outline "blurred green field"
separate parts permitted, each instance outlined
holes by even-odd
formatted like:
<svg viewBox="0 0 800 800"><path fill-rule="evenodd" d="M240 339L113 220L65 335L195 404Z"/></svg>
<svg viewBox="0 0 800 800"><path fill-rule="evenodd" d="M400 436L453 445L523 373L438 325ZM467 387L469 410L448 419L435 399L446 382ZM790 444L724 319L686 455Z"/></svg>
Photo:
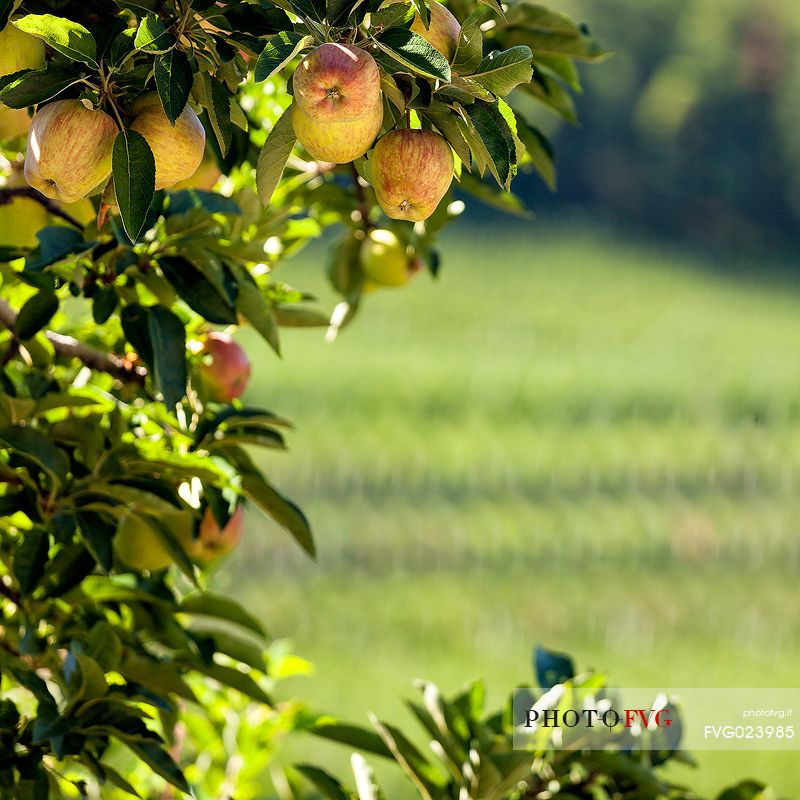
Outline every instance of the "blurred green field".
<svg viewBox="0 0 800 800"><path fill-rule="evenodd" d="M275 526L251 512L246 541L216 581L261 614L274 636L288 636L317 667L316 676L283 685L323 708L363 722L369 709L403 723L410 719L401 706L415 677L433 678L450 692L472 677L485 677L494 704L530 677L529 652L534 641L573 653L579 665L607 669L618 685L717 686L793 686L800 661L800 283L778 265L716 263L688 254L625 241L591 228L557 227L538 223L497 230L461 224L462 241L450 238L440 280L420 276L409 289L371 294L359 320L331 346L318 331L287 331L281 362L254 341L256 372L248 399L293 418L292 453L263 456L273 480L304 507L315 525L320 560L311 564ZM699 772L683 768L675 775L706 791L750 774L770 779L785 797L800 797L800 770L796 753L703 754ZM281 278L332 303L321 276L325 250L319 245L285 266ZM322 750L313 757L345 765L344 755ZM390 797L412 796L400 781Z"/></svg>

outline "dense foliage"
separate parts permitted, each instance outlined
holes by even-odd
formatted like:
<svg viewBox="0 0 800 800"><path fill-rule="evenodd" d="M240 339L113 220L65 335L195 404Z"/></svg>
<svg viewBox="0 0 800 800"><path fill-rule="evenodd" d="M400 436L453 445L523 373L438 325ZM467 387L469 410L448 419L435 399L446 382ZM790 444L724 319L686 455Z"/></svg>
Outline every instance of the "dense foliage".
<svg viewBox="0 0 800 800"><path fill-rule="evenodd" d="M462 206L440 195L414 225L382 217L374 190L374 156L343 164L316 159L294 140L291 74L301 58L325 42L363 49L380 70L380 131L422 132L445 154L462 189L503 208L520 209L509 189L517 169L528 166L553 179L548 142L517 107L516 97L564 112L579 82L574 59L598 60L605 54L585 28L530 2L452 3L462 27L448 55L429 44L435 22L432 4L300 0L258 3L163 0L16 3L0 1L0 95L6 180L0 212L11 212L2 243L0 443L0 689L0 795L11 798L114 796L120 793L167 797L150 770L177 790L203 798L264 796L263 772L282 733L298 728L400 761L424 797L497 797L550 792L560 768L539 765L534 780L530 754L511 754L499 718L482 722L476 687L450 706L459 740L448 740L450 778L424 763L401 734L380 723L375 734L314 714L296 702L272 702L274 681L305 669L305 663L266 643L265 626L231 599L206 591L206 568L239 540L244 502L260 506L313 557L315 547L307 519L254 463L252 447L284 449L288 421L277 412L239 402L249 368L244 354L213 326L251 325L279 353L281 328L327 326L331 337L351 318L368 291L405 283L422 262L437 271L436 233ZM328 274L343 300L330 316L274 273L279 262L330 226L339 226ZM667 796L673 791L638 766L628 796ZM321 791L342 797L338 783L312 766L299 769ZM474 771L472 737L487 749L485 778ZM384 166L384 188L403 166L390 159ZM360 767L358 796L369 797L371 784Z"/></svg>
<svg viewBox="0 0 800 800"><path fill-rule="evenodd" d="M752 0L659 0L643 5L635 0L611 0L600 4L579 0L569 0L567 8L591 14L593 29L604 39L613 34L613 47L619 57L586 75L586 92L577 104L583 126L547 127L558 153L559 192L551 203L589 208L624 225L645 226L669 237L727 248L747 247L773 253L777 247L796 249L799 210L796 174L800 148L797 130L798 37L800 33L800 8L790 0L777 0L766 5ZM534 185L518 189L529 201L539 193Z"/></svg>

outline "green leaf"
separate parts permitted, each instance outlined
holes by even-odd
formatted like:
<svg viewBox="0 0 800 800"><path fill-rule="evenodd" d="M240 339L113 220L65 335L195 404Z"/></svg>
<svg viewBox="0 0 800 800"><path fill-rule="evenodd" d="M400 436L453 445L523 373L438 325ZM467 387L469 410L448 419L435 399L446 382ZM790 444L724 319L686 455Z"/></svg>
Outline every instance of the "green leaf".
<svg viewBox="0 0 800 800"><path fill-rule="evenodd" d="M533 657L533 666L539 688L549 689L574 677L576 673L573 661L568 655L546 649L541 645L537 645L534 650Z"/></svg>
<svg viewBox="0 0 800 800"><path fill-rule="evenodd" d="M78 527L86 546L99 566L106 572L110 572L113 563L112 544L112 539L115 529L113 525L100 515L92 511L76 512L75 517Z"/></svg>
<svg viewBox="0 0 800 800"><path fill-rule="evenodd" d="M45 69L28 71L21 74L5 85L0 93L0 102L12 108L24 108L45 102L54 98L67 88L80 79L72 65L67 65L51 62Z"/></svg>
<svg viewBox="0 0 800 800"><path fill-rule="evenodd" d="M531 65L532 57L532 52L527 46L519 45L504 51L495 51L486 56L480 63L472 79L480 84L497 96L503 97L510 93L516 86L522 83L529 83L532 78L533 70Z"/></svg>
<svg viewBox="0 0 800 800"><path fill-rule="evenodd" d="M13 564L13 573L19 584L21 595L26 596L30 595L43 575L48 558L50 541L47 531L39 527L24 531L22 542L14 551Z"/></svg>
<svg viewBox="0 0 800 800"><path fill-rule="evenodd" d="M59 299L53 292L41 291L29 299L22 307L16 320L15 331L18 337L22 340L30 339L50 321L59 308Z"/></svg>
<svg viewBox="0 0 800 800"><path fill-rule="evenodd" d="M144 762L158 775L184 793L191 794L191 789L183 773L164 748L160 744L131 740L126 737L121 740L136 756Z"/></svg>
<svg viewBox="0 0 800 800"><path fill-rule="evenodd" d="M524 30L525 41L535 53L547 55L564 55L574 59L590 61L600 61L609 55L609 51L604 50L583 25L578 25L566 15L554 12L543 6L525 3L512 5L506 17L510 30Z"/></svg>
<svg viewBox="0 0 800 800"><path fill-rule="evenodd" d="M274 306L272 310L278 326L283 327L297 328L316 327L327 327L329 323L329 316L317 310L293 305L286 305L282 306Z"/></svg>
<svg viewBox="0 0 800 800"><path fill-rule="evenodd" d="M96 242L86 241L82 233L71 227L61 225L45 226L36 233L36 237L40 243L38 247L27 256L25 263L25 272L39 272L51 265L68 257L89 250Z"/></svg>
<svg viewBox="0 0 800 800"><path fill-rule="evenodd" d="M74 21L48 14L41 15L29 14L13 22L18 29L32 35L42 39L51 47L72 60L82 62L97 67L97 46L94 38L87 28Z"/></svg>
<svg viewBox="0 0 800 800"><path fill-rule="evenodd" d="M65 481L69 468L69 460L65 452L61 449L49 438L30 426L9 426L0 430L0 447L4 446L14 451L19 455L33 461L38 467L48 473L53 482L58 483Z"/></svg>
<svg viewBox="0 0 800 800"><path fill-rule="evenodd" d="M175 39L167 30L161 18L156 13L150 13L141 20L134 41L135 48L151 53L164 53L174 47Z"/></svg>
<svg viewBox="0 0 800 800"><path fill-rule="evenodd" d="M502 188L509 189L510 182L516 170L515 149L512 132L496 105L477 100L471 105L466 107L466 113L469 117L474 129L485 149L485 154L489 159L490 169Z"/></svg>
<svg viewBox="0 0 800 800"><path fill-rule="evenodd" d="M238 603L226 597L209 592L198 592L189 595L182 601L178 608L179 612L195 615L212 617L234 623L252 631L260 636L266 636L266 632L261 623Z"/></svg>
<svg viewBox="0 0 800 800"><path fill-rule="evenodd" d="M200 93L202 97L201 102L207 112L216 139L223 157L225 157L232 142L233 130L231 118L231 96L228 90L222 82L206 74L201 74L199 78Z"/></svg>
<svg viewBox="0 0 800 800"><path fill-rule="evenodd" d="M145 138L139 132L122 130L118 133L115 139L113 149L113 173L115 193L125 231L132 242L136 242L143 230L155 191L155 162L153 154Z"/></svg>
<svg viewBox="0 0 800 800"><path fill-rule="evenodd" d="M441 103L435 102L421 114L432 123L446 139L467 169L471 169L471 151L459 127L457 115L447 106Z"/></svg>
<svg viewBox="0 0 800 800"><path fill-rule="evenodd" d="M366 752L387 758L391 758L392 754L381 737L374 732L354 725L327 718L323 718L309 728L309 732L324 739L332 741Z"/></svg>
<svg viewBox="0 0 800 800"><path fill-rule="evenodd" d="M480 0L478 1L489 7L497 14L502 18L506 19L505 18L504 12L498 0Z"/></svg>
<svg viewBox="0 0 800 800"><path fill-rule="evenodd" d="M350 796L339 781L329 773L318 767L308 764L295 764L294 768L310 781L321 794L329 800L350 800Z"/></svg>
<svg viewBox="0 0 800 800"><path fill-rule="evenodd" d="M155 306L149 309L148 327L153 349L153 380L163 396L165 405L169 408L175 407L185 395L187 379L185 344L185 330L179 318L169 310L161 306Z"/></svg>
<svg viewBox="0 0 800 800"><path fill-rule="evenodd" d="M12 14L18 5L18 3L13 0L0 0L0 30L6 27Z"/></svg>
<svg viewBox="0 0 800 800"><path fill-rule="evenodd" d="M187 305L210 322L228 325L237 324L237 315L234 307L227 297L223 296L190 261L182 256L161 256L157 262L164 275Z"/></svg>
<svg viewBox="0 0 800 800"><path fill-rule="evenodd" d="M469 15L462 24L457 48L453 63L453 70L460 75L471 75L478 67L483 57L483 39L480 24L485 15L484 10L478 10Z"/></svg>
<svg viewBox="0 0 800 800"><path fill-rule="evenodd" d="M173 125L184 109L188 101L191 91L193 75L189 59L183 51L177 49L173 49L155 59L154 76L157 89L165 114Z"/></svg>
<svg viewBox="0 0 800 800"><path fill-rule="evenodd" d="M92 313L94 322L100 326L106 323L116 308L118 303L119 297L116 290L113 286L101 286L95 290L92 300Z"/></svg>
<svg viewBox="0 0 800 800"><path fill-rule="evenodd" d="M556 173L553 159L554 155L553 147L545 135L537 128L528 124L524 119L518 116L517 123L518 128L517 133L527 152L527 162L533 166L551 190L556 190Z"/></svg>
<svg viewBox="0 0 800 800"><path fill-rule="evenodd" d="M231 262L230 266L239 287L236 303L237 310L256 330L275 351L280 355L280 346L278 328L276 320L269 303L261 293L252 277L244 266L236 262Z"/></svg>
<svg viewBox="0 0 800 800"><path fill-rule="evenodd" d="M400 730L378 720L374 715L370 714L370 720L399 765L412 781L425 800L434 800L441 795L441 790L446 783L446 779L420 752L414 744L410 742Z"/></svg>
<svg viewBox="0 0 800 800"><path fill-rule="evenodd" d="M282 495L260 474L253 472L242 476L242 487L246 494L280 525L289 532L306 552L312 557L316 557L316 550L309 522L301 510L293 503Z"/></svg>
<svg viewBox="0 0 800 800"><path fill-rule="evenodd" d="M447 82L451 80L451 70L446 58L420 35L403 28L391 28L380 34L375 40L379 47L389 56L415 73Z"/></svg>
<svg viewBox="0 0 800 800"><path fill-rule="evenodd" d="M126 793L141 800L141 796L122 776L119 772L109 765L101 762L100 766L102 770L103 780L107 783L111 784Z"/></svg>
<svg viewBox="0 0 800 800"><path fill-rule="evenodd" d="M520 89L533 96L557 114L572 124L577 124L577 115L572 97L559 80L554 78L542 70L534 70L532 82L522 86Z"/></svg>
<svg viewBox="0 0 800 800"><path fill-rule="evenodd" d="M265 705L272 705L272 701L269 696L250 675L240 671L236 668L222 665L215 662L207 663L192 661L191 667L211 678L218 681L224 685L234 689L247 697Z"/></svg>
<svg viewBox="0 0 800 800"><path fill-rule="evenodd" d="M144 362L152 368L154 357L152 341L151 341L148 321L149 317L149 309L134 302L123 307L120 312L120 319L125 336L134 349Z"/></svg>
<svg viewBox="0 0 800 800"><path fill-rule="evenodd" d="M266 80L282 69L303 50L313 44L314 40L312 36L302 34L292 31L284 31L276 35L272 36L257 60L254 71L254 78L256 82Z"/></svg>
<svg viewBox="0 0 800 800"><path fill-rule="evenodd" d="M256 183L260 199L265 206L269 204L271 198L281 179L286 163L296 141L296 137L293 129L290 110L288 108L275 124L269 134L259 155L256 174Z"/></svg>

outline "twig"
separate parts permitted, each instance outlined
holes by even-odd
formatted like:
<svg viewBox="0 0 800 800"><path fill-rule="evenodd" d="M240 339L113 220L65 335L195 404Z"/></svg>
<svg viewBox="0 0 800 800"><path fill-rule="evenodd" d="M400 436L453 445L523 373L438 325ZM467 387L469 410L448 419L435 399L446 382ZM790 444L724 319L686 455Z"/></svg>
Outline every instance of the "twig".
<svg viewBox="0 0 800 800"><path fill-rule="evenodd" d="M56 352L66 358L76 358L93 370L104 372L113 376L120 380L139 384L143 384L147 373L143 367L132 364L122 357L113 353L105 353L83 344L73 337L67 336L49 330L44 333ZM14 328L17 315L4 299L0 299L0 324L7 328L15 336Z"/></svg>
<svg viewBox="0 0 800 800"><path fill-rule="evenodd" d="M21 599L19 594L13 589L9 587L0 579L0 593L16 605L19 605Z"/></svg>
<svg viewBox="0 0 800 800"><path fill-rule="evenodd" d="M65 211L55 202L48 198L32 187L5 187L0 189L0 205L4 205L9 203L16 197L26 197L31 199L43 206L49 213L62 219L78 229L82 231L84 227L77 219Z"/></svg>
<svg viewBox="0 0 800 800"><path fill-rule="evenodd" d="M364 230L368 232L371 226L369 218L369 207L364 189L360 181L360 177L355 166L351 163L351 171L353 183L357 200L357 208L360 215Z"/></svg>

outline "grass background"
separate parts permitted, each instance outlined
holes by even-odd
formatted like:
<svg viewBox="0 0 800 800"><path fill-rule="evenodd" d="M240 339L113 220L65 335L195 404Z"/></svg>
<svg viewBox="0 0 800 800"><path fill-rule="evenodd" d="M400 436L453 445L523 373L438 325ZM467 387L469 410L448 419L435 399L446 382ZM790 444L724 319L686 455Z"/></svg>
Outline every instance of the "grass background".
<svg viewBox="0 0 800 800"><path fill-rule="evenodd" d="M445 264L439 281L420 275L409 288L371 294L356 323L331 346L318 331L287 331L282 362L249 337L256 372L246 399L289 416L296 424L291 453L259 456L274 481L303 506L315 525L320 560L311 564L276 526L251 511L245 541L215 581L260 614L275 636L291 636L298 652L316 663L317 675L282 687L309 698L314 705L365 723L367 709L404 724L410 719L401 705L416 677L432 678L450 692L475 676L487 679L491 703L500 703L515 685L530 679L530 648L535 641L572 653L579 666L608 670L617 686L794 686L800 661L800 536L800 284L783 265L713 259L616 237L585 225L520 224L502 229L464 224L444 242ZM784 796L800 796L798 753L699 753L700 771L681 768L673 775L706 792L752 774L770 780ZM325 246L319 245L286 264L280 278L334 302L323 281ZM384 773L392 798L413 796L401 777ZM347 754L322 748L313 758L345 769Z"/></svg>

